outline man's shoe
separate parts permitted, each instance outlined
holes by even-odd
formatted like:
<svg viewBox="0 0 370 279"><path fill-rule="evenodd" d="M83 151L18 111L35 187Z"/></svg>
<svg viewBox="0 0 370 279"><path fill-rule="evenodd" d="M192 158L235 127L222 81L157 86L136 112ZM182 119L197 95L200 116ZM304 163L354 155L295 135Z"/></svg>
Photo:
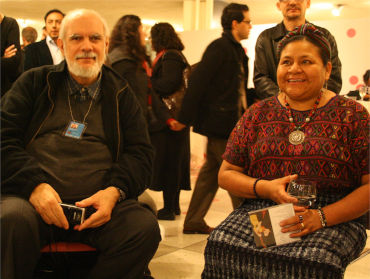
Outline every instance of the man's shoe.
<svg viewBox="0 0 370 279"><path fill-rule="evenodd" d="M183 231L184 234L209 234L215 229L212 227L206 226L208 227L202 228L184 228Z"/></svg>

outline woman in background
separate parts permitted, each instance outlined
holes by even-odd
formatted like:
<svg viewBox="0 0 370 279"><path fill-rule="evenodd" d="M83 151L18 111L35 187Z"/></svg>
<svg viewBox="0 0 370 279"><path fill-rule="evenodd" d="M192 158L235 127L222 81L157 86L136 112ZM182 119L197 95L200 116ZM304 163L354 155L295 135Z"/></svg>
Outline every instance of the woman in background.
<svg viewBox="0 0 370 279"><path fill-rule="evenodd" d="M112 68L123 77L127 80L129 84L136 96L146 116L147 111L147 97L150 91L148 84L148 78L147 71L150 67L150 60L146 53L145 43L145 33L139 17L135 15L125 15L119 19L113 29L110 39L108 58Z"/></svg>
<svg viewBox="0 0 370 279"><path fill-rule="evenodd" d="M144 114L147 120L149 133L155 132L166 128L166 121L169 117L169 114L159 98L154 98L150 83L151 68L150 67L150 60L146 52L146 43L145 39L146 35L143 29L140 18L135 15L125 15L120 18L114 27L110 39L109 51L108 58L108 62L113 69L124 78L127 80L138 100ZM139 202L150 209L156 214L156 206L154 202L146 190L139 198Z"/></svg>
<svg viewBox="0 0 370 279"><path fill-rule="evenodd" d="M166 120L167 126L163 129L155 133L151 134L152 143L156 150L156 155L154 166L154 176L151 190L163 190L164 208L158 211L158 219L167 220L174 220L176 215L180 215L179 197L181 189L190 190L190 142L189 127L182 130L177 127L178 121L172 118ZM157 54L153 64L153 68L151 80L154 92L161 98L166 97L172 94L182 86L183 82L183 72L187 64L186 60L181 51L185 48L172 26L168 23L157 23L151 29L151 34L152 48Z"/></svg>

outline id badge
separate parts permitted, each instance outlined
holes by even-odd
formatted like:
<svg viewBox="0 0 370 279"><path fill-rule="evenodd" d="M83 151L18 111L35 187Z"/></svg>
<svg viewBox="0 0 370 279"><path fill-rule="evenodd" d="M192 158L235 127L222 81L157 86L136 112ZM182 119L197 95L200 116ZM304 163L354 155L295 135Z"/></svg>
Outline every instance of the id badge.
<svg viewBox="0 0 370 279"><path fill-rule="evenodd" d="M81 139L82 136L86 128L86 126L85 124L74 121L70 121L69 125L68 125L64 135L65 136L77 139Z"/></svg>

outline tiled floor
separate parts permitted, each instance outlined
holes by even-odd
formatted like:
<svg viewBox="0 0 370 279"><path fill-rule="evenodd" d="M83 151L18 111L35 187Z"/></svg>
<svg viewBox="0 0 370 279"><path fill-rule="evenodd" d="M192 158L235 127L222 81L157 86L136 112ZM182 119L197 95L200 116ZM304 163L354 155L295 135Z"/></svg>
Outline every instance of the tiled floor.
<svg viewBox="0 0 370 279"><path fill-rule="evenodd" d="M182 191L180 197L182 214L176 217L176 221L159 221L160 225L164 228L164 237L154 258L150 264L150 268L152 275L156 279L198 279L200 278L204 263L203 253L206 243L207 235L187 235L182 233L182 228L185 215L191 196L192 191ZM217 226L231 212L232 208L230 199L226 191L220 189L217 194L209 212L205 218L209 226ZM369 254L347 267L344 279L370 279L370 254ZM162 208L163 201L161 192L150 191L150 194L156 202L158 209ZM368 233L367 249L370 249L370 230Z"/></svg>

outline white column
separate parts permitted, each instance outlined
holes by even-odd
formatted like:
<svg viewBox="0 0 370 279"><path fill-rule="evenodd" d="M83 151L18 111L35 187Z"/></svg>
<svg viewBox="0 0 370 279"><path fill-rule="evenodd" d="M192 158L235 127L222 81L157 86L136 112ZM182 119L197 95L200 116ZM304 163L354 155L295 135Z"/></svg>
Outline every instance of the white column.
<svg viewBox="0 0 370 279"><path fill-rule="evenodd" d="M183 26L184 30L203 30L210 29L212 21L213 13L213 0L183 0Z"/></svg>

